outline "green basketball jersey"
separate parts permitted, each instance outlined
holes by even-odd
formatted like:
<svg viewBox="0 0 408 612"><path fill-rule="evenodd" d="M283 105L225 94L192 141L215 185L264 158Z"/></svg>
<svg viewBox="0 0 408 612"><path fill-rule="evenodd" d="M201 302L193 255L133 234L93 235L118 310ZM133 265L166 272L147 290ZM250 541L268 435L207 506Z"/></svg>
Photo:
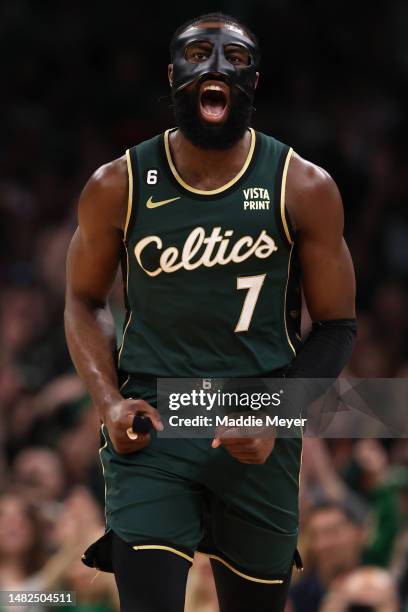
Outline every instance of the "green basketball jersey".
<svg viewBox="0 0 408 612"><path fill-rule="evenodd" d="M273 138L251 129L251 145L246 162L236 177L223 187L209 191L198 190L186 184L179 175L171 157L168 131L126 151L129 177L129 201L124 238L123 269L127 312L122 343L118 353L118 367L122 383L128 378L149 375L159 377L260 377L287 366L293 358L299 343L300 295L294 246L285 209L285 186L287 169L292 149Z"/></svg>

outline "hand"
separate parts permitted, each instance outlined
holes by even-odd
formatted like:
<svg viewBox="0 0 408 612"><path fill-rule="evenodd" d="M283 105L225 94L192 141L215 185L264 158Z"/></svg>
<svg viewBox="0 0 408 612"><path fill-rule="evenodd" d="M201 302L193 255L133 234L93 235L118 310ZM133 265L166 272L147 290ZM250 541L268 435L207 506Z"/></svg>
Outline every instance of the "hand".
<svg viewBox="0 0 408 612"><path fill-rule="evenodd" d="M139 413L150 417L154 428L158 431L163 431L163 426L158 411L148 403L141 399L124 399L116 403L106 410L104 417L104 421L108 429L109 435L115 450L120 454L126 454L135 452L145 447L150 441L150 434L139 434L132 439L128 435L127 430L132 428L133 419L135 414Z"/></svg>
<svg viewBox="0 0 408 612"><path fill-rule="evenodd" d="M218 429L216 436L212 442L212 448L217 448L223 444L229 453L236 459L242 463L251 464L264 464L274 449L276 437L270 434L270 427L268 430L269 435L264 434L262 437L254 435L250 437L239 437L240 433L242 435L242 428L226 427Z"/></svg>
<svg viewBox="0 0 408 612"><path fill-rule="evenodd" d="M362 470L371 475L378 477L380 474L386 476L388 465L388 459L386 451L379 441L372 439L360 440L355 444L353 454L355 459L360 466Z"/></svg>

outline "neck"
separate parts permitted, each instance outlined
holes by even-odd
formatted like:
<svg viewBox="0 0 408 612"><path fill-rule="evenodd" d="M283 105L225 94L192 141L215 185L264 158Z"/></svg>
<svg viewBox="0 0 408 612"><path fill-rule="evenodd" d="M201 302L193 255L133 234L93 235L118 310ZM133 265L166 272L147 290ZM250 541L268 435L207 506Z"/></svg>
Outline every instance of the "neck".
<svg viewBox="0 0 408 612"><path fill-rule="evenodd" d="M202 149L192 144L179 129L170 133L169 143L173 162L180 176L192 187L211 190L219 187L235 177L241 169L247 158L251 143L251 134L248 129L244 136L233 146L225 150L215 150Z"/></svg>

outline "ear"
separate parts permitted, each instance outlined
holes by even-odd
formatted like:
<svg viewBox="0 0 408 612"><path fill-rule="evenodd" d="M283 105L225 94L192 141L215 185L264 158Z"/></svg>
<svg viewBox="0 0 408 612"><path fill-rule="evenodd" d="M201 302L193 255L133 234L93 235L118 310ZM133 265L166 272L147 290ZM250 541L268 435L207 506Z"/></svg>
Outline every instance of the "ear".
<svg viewBox="0 0 408 612"><path fill-rule="evenodd" d="M172 87L173 79L173 64L169 64L168 67L168 78L170 86L171 87Z"/></svg>
<svg viewBox="0 0 408 612"><path fill-rule="evenodd" d="M256 78L255 85L255 89L257 88L259 80L259 76L260 76L259 72L256 72Z"/></svg>

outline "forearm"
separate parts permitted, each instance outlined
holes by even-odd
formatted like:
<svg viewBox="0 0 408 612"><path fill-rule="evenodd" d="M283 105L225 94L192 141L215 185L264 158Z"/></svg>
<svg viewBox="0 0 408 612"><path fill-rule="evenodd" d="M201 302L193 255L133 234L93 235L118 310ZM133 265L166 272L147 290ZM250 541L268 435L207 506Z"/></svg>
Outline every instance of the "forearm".
<svg viewBox="0 0 408 612"><path fill-rule="evenodd" d="M347 363L351 355L356 335L356 322L354 318L315 322L311 332L295 358L285 372L285 378L293 380L287 384L285 410L290 405L294 415L299 412L305 415L305 409L316 399L323 396L337 378ZM325 408L323 403L321 409Z"/></svg>
<svg viewBox="0 0 408 612"><path fill-rule="evenodd" d="M115 328L112 315L108 306L93 305L72 297L68 297L65 310L65 328L68 347L76 370L86 386L103 419L106 407L121 399L118 385L115 358L116 346Z"/></svg>
<svg viewBox="0 0 408 612"><path fill-rule="evenodd" d="M326 321L315 322L308 338L289 368L286 377L297 378L326 378L330 379L337 378L350 358L357 332L356 322L354 318L338 319Z"/></svg>

